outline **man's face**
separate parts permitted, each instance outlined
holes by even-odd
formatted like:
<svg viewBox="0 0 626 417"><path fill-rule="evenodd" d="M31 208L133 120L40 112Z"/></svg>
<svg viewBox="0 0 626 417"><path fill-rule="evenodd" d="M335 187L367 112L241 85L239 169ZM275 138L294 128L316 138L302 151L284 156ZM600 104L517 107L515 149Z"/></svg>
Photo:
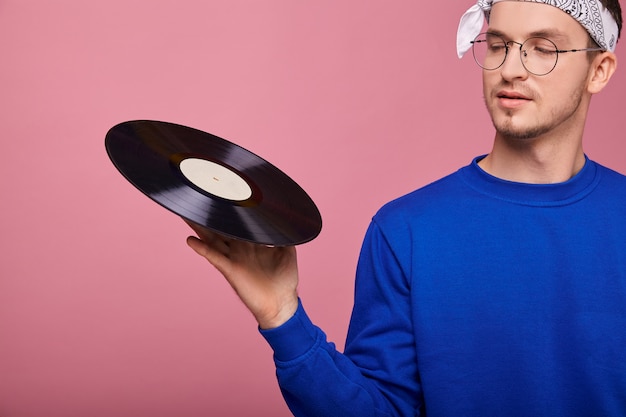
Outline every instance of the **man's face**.
<svg viewBox="0 0 626 417"><path fill-rule="evenodd" d="M502 137L510 139L533 139L548 133L566 134L569 132L582 130L586 113L586 101L582 107L589 67L589 61L585 52L567 53L559 54L557 64L553 71L543 76L538 76L528 73L521 63L519 45L511 43L508 55L505 62L499 69L483 72L484 99L496 130ZM495 4L492 9L488 31L499 33L507 41L523 42L530 37L539 36L549 39L555 43L558 49L578 49L588 47L589 36L583 27L574 19L558 8L545 4L521 1L504 1Z"/></svg>

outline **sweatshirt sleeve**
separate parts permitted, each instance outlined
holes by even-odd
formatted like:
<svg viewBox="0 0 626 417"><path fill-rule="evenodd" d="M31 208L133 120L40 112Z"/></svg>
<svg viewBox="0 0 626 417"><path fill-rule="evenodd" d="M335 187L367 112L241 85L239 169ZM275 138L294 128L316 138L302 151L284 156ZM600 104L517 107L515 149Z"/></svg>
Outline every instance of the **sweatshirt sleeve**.
<svg viewBox="0 0 626 417"><path fill-rule="evenodd" d="M325 333L311 322L301 303L295 315L286 323L275 329L260 331L273 349L279 385L289 408L296 417L349 417L418 416L420 392L415 361L415 351L408 307L408 293L403 272L377 226L373 224L366 235L357 271L355 304L352 316L345 354L338 352L333 343L328 342Z"/></svg>

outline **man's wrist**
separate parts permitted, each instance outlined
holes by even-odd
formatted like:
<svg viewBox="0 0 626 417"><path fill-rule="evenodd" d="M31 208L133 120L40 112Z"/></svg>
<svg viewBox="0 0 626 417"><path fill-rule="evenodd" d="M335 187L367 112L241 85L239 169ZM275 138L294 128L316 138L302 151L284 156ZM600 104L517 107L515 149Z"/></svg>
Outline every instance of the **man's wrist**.
<svg viewBox="0 0 626 417"><path fill-rule="evenodd" d="M288 321L289 319L293 317L297 310L298 306L298 301L297 296L296 298L280 308L277 313L269 317L261 319L257 319L259 326L262 330L266 330L273 329L279 327Z"/></svg>

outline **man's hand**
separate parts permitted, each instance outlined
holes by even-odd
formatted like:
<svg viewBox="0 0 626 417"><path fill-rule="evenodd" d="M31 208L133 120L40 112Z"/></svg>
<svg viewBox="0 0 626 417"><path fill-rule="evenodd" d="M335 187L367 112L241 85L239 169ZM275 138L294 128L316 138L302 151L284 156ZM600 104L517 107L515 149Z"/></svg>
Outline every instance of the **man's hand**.
<svg viewBox="0 0 626 417"><path fill-rule="evenodd" d="M272 247L246 242L225 237L193 223L187 222L196 233L199 238L191 236L187 238L187 244L197 253L209 261L226 279L246 306L252 313L262 329L268 329L278 327L292 317L298 306L297 286L298 282L297 257L295 247Z"/></svg>

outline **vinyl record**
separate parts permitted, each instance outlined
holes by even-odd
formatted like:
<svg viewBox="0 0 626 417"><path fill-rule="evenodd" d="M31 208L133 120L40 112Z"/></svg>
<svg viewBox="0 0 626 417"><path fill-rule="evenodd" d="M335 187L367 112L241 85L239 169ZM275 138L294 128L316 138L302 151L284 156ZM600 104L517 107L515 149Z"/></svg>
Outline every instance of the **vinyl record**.
<svg viewBox="0 0 626 417"><path fill-rule="evenodd" d="M300 186L280 170L262 158L235 144L214 135L192 128L162 121L136 120L121 123L111 128L106 135L105 146L110 159L123 176L138 189L154 201L187 220L229 237L261 244L280 246L298 245L314 239L321 230L321 216L314 202Z"/></svg>

